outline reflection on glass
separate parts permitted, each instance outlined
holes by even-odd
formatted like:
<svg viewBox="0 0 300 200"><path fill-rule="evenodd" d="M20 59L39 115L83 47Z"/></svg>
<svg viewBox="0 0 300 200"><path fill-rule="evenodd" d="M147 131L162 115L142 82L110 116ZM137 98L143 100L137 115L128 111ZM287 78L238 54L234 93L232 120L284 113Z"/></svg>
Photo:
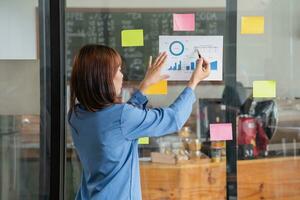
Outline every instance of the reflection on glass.
<svg viewBox="0 0 300 200"><path fill-rule="evenodd" d="M253 1L240 0L238 4L237 17L237 57L224 59L237 59L235 86L229 86L222 84L209 84L202 86L202 90L196 90L197 101L191 117L182 130L177 133L161 138L151 138L149 144L143 144L139 147L141 180L143 199L202 199L226 199L226 172L234 172L234 169L225 164L237 162L237 191L238 199L297 199L300 195L299 153L300 145L300 122L299 81L297 76L300 72L298 68L300 48L298 39L300 1L292 0L287 2L278 0L268 1L257 0ZM117 49L122 55L126 64L125 73L126 82L124 86L123 98L125 102L137 85L136 81L143 77L147 60L149 55L156 55L158 48L157 36L162 35L225 35L225 0L217 6L209 0L207 4L210 9L192 2L185 2L186 6L179 3L178 9L164 11L167 6L160 2L162 9L154 12L150 5L142 3L129 10L121 6L121 1L113 1L111 5L95 3L87 6L94 9L88 10L84 1L75 4L69 3L66 12L66 46L67 74L71 71L72 59L76 51L83 45L87 43L99 43L109 45ZM228 147L224 141L210 142L210 123L226 123L233 117L236 125L233 129L236 137L236 146L237 158L225 154ZM81 167L68 133L67 175L66 179L67 199L74 199L79 184ZM196 23L196 32L173 32L171 20L172 14L177 12L182 13L187 5L200 9L194 10ZM131 29L143 27L145 32L145 47L133 48L122 48L120 42L120 34L122 29ZM264 30L262 34L241 34L241 20L242 16L264 16ZM253 82L259 80L276 81L276 98L253 98ZM165 96L149 96L149 107L167 106L174 98L174 93L178 93L183 87L182 83L168 84L169 93ZM177 63L168 67L171 69L187 67ZM219 64L211 62L212 71ZM214 7L218 7L215 12Z"/></svg>
<svg viewBox="0 0 300 200"><path fill-rule="evenodd" d="M0 25L1 29L0 40L1 45L0 56L0 156L0 200L7 200L30 199L32 200L39 199L40 143L40 97L39 93L40 87L40 80L39 73L40 67L38 59L37 40L38 31L36 13L38 5L37 1L29 1L5 0L0 2Z"/></svg>
<svg viewBox="0 0 300 200"><path fill-rule="evenodd" d="M80 1L76 3L69 1L66 11L66 57L67 75L69 79L74 55L80 47L88 43L104 44L117 49L123 57L125 65L124 77L125 81L122 99L125 103L133 89L139 86L137 82L143 78L146 70L145 63L147 63L150 55L157 55L159 50L158 43L159 35L177 35L173 30L172 21L173 13L183 12L182 8L193 8L190 12L195 13L196 27L195 32L180 32L178 35L224 35L225 29L225 1L219 1L218 6L210 1L192 2L184 3L178 2L179 7L170 10L166 2L156 1L162 7L159 11L143 1L137 3L136 8L130 8L120 7L122 1L114 1L109 5L102 3L90 2L90 7L86 8L86 2ZM150 138L149 144L141 144L139 149L141 182L143 199L207 199L224 199L226 195L226 159L225 146L215 151L220 151L219 159L212 159L211 144L208 138L202 136L200 130L197 105L194 109L192 115L187 123L185 128L178 133L174 133L168 136L160 138ZM81 167L70 137L69 128L67 138L67 151L66 182L66 199L74 199L79 185ZM128 29L144 29L144 47L121 47L121 32ZM175 98L171 94L180 92L186 84L178 83L168 87L168 94L164 96L149 96L149 107L159 107L169 105ZM175 67L179 69L185 67L178 62ZM193 70L196 62L192 62L189 69ZM215 98L219 98L219 94L212 93ZM211 190L218 191L211 194ZM199 93L196 98L200 98ZM66 87L68 88L68 81Z"/></svg>
<svg viewBox="0 0 300 200"><path fill-rule="evenodd" d="M296 45L299 38L295 36L300 24L296 22L299 17L300 2L293 0L285 2L276 0L274 1L252 1L251 3L244 1L239 2L237 13L238 18L237 43L238 54L237 59L237 79L243 85L242 89L246 96L239 109L237 118L238 172L238 193L239 199L298 199L300 195L300 174L298 169L300 165L299 155L300 151L300 103L299 82L296 74L299 74L299 56L300 46ZM245 33L247 23L242 20L246 18L253 21L248 25L258 30L251 34ZM278 28L278 23L285 27Z"/></svg>

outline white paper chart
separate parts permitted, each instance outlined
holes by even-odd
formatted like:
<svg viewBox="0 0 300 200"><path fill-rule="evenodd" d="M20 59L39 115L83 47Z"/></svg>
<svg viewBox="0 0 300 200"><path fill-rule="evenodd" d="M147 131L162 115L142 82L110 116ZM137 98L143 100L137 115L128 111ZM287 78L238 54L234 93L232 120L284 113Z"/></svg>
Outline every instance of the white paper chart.
<svg viewBox="0 0 300 200"><path fill-rule="evenodd" d="M169 80L189 80L191 75L196 67L196 61L198 57L197 51L199 51L202 57L206 58L210 62L211 68L211 74L204 80L217 81L223 81L223 36L159 36L159 51L162 52L166 51L168 55L167 61L161 73L170 75Z"/></svg>

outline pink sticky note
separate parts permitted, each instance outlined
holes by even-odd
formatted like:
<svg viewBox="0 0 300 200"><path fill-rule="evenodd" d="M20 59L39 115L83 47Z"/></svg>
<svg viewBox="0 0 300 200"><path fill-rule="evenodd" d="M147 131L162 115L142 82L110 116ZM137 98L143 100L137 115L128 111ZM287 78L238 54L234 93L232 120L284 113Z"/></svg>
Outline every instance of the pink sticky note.
<svg viewBox="0 0 300 200"><path fill-rule="evenodd" d="M173 30L176 31L194 31L195 29L195 14L173 14Z"/></svg>
<svg viewBox="0 0 300 200"><path fill-rule="evenodd" d="M231 140L232 140L232 124L230 123L219 123L215 124L210 124L210 140L213 141Z"/></svg>

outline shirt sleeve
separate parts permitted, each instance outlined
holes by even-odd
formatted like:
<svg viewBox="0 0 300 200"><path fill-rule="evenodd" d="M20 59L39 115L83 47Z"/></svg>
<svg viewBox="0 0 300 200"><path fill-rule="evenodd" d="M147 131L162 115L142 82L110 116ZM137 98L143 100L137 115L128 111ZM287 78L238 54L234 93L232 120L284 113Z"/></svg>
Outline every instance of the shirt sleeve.
<svg viewBox="0 0 300 200"><path fill-rule="evenodd" d="M152 137L156 137L165 135L180 130L189 117L192 111L192 107L195 100L195 94L191 88L187 87L183 91L177 98L169 107L163 108L156 108L152 109L142 108L135 107L129 104L125 104L122 112L121 119L121 126L122 132L125 138L131 140L137 139L140 137L146 137L144 136Z"/></svg>
<svg viewBox="0 0 300 200"><path fill-rule="evenodd" d="M143 108L145 108L148 102L148 100L146 96L142 94L139 90L136 90L131 97L127 102L127 103L132 105L136 107Z"/></svg>

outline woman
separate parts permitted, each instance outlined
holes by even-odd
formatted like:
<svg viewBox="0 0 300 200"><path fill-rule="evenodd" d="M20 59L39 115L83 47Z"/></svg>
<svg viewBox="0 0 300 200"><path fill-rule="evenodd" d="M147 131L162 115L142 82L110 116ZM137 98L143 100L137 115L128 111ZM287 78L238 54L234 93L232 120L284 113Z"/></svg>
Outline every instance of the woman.
<svg viewBox="0 0 300 200"><path fill-rule="evenodd" d="M70 84L71 96L70 101L69 122L71 126L73 140L83 168L81 183L76 199L111 200L141 200L141 194L138 154L138 138L146 136L151 137L159 137L180 130L188 118L192 110L192 106L195 101L195 96L193 91L198 83L209 75L210 71L209 63L202 59L198 60L197 67L186 87L176 100L168 107L164 108L146 109L147 99L144 95L146 88L159 81L169 77L166 75L161 75L161 70L166 60L166 53L160 53L153 63L151 56L150 58L148 69L144 79L141 83L138 89L127 103L122 103L118 101L121 91L123 75L121 71L122 61L118 52L110 47L99 45L87 45L82 47L75 59Z"/></svg>

